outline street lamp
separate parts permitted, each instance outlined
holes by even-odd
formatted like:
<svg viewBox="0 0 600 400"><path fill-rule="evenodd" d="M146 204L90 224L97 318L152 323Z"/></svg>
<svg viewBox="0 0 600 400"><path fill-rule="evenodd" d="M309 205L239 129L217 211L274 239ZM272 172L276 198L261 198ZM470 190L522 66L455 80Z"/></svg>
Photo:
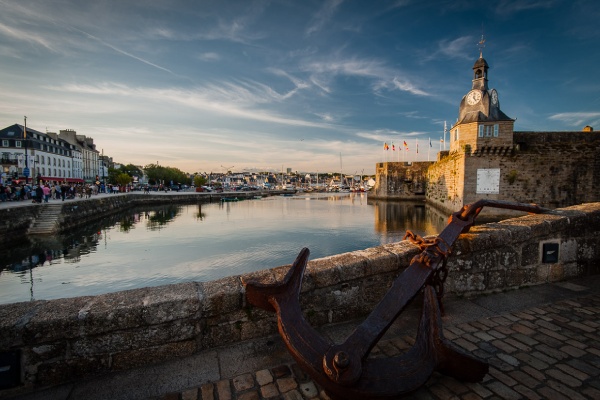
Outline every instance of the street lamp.
<svg viewBox="0 0 600 400"><path fill-rule="evenodd" d="M27 186L28 182L28 178L30 171L29 172L28 157L28 143L26 129L26 122L27 118L28 117L24 116L24 129L23 133L25 145L25 168L24 172L26 183Z"/></svg>

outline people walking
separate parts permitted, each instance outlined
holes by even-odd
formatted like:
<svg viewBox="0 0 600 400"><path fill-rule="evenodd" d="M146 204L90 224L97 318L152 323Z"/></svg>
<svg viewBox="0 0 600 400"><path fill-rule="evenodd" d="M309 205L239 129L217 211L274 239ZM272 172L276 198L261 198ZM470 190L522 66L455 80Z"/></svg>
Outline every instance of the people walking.
<svg viewBox="0 0 600 400"><path fill-rule="evenodd" d="M44 192L41 184L38 184L35 190L35 194L36 194L34 201L37 202L41 203L43 200Z"/></svg>
<svg viewBox="0 0 600 400"><path fill-rule="evenodd" d="M44 184L42 188L44 200L45 203L48 203L51 192L51 190L47 184L45 186Z"/></svg>

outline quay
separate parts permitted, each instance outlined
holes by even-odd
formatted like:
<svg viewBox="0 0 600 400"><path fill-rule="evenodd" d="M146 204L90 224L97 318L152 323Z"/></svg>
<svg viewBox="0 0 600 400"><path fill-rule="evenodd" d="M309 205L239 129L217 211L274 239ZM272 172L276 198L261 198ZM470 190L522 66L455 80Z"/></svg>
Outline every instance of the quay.
<svg viewBox="0 0 600 400"><path fill-rule="evenodd" d="M134 206L157 205L173 203L182 204L198 204L225 201L233 201L249 199L259 196L263 197L289 194L289 191L269 190L256 191L193 192L192 191L168 192L155 192L145 193L141 191L136 191L124 193L100 193L92 196L65 200L51 199L46 203L34 203L30 200L0 202L0 244L8 244L14 241L18 241L28 235L49 235L66 231L72 228L83 225L92 220L96 220Z"/></svg>
<svg viewBox="0 0 600 400"><path fill-rule="evenodd" d="M0 399L94 399L213 400L328 399L328 395L295 364L276 331L275 315L252 308L246 303L240 275L211 282L192 282L70 299L16 303L0 306L0 356L15 355L21 366L18 384L0 389ZM460 348L490 363L490 370L481 383L464 383L437 373L409 399L600 399L600 234L600 203L590 203L559 210L561 215L532 215L475 227L467 234L461 235L448 262L450 273L446 282L444 336ZM308 322L329 341L339 344L372 309L398 273L419 250L405 241L310 261L301 295L303 311ZM419 298L405 310L374 349L371 357L390 357L404 352L414 341L421 305ZM268 279L283 276L287 265L251 274ZM555 259L545 260L547 244L557 251ZM19 365L2 365L0 374ZM82 204L89 200L68 200ZM44 207L29 203L21 206Z"/></svg>
<svg viewBox="0 0 600 400"><path fill-rule="evenodd" d="M490 365L490 372L481 383L466 383L435 373L425 386L407 398L420 399L599 399L600 392L600 275L467 299L454 296L445 300L444 333L446 338L466 351L486 360ZM0 398L26 400L86 399L90 400L119 399L192 400L308 400L329 398L294 362L278 335L207 350L196 355L124 372L109 374L21 396L5 397L0 390ZM380 357L397 355L413 343L420 310L412 309L400 318L371 354ZM350 333L354 325L347 323L325 327L319 332L331 340L340 340Z"/></svg>

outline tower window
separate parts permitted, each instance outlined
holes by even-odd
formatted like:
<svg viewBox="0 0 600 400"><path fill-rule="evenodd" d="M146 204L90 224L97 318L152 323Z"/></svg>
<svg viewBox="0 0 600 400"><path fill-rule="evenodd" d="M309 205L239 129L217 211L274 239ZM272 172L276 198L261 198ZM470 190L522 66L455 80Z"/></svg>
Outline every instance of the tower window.
<svg viewBox="0 0 600 400"><path fill-rule="evenodd" d="M493 136L496 137L498 137L499 133L499 126L500 125L496 124L494 126Z"/></svg>
<svg viewBox="0 0 600 400"><path fill-rule="evenodd" d="M454 140L457 141L459 140L459 129L457 128L454 133L455 135Z"/></svg>

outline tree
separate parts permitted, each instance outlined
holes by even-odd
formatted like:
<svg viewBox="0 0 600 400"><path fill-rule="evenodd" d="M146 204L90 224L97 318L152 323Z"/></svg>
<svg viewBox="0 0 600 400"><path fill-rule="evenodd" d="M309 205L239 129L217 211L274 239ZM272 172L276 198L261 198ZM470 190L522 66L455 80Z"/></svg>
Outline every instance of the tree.
<svg viewBox="0 0 600 400"><path fill-rule="evenodd" d="M207 181L205 177L201 175L197 174L194 178L194 185L197 187L203 186L205 185Z"/></svg>
<svg viewBox="0 0 600 400"><path fill-rule="evenodd" d="M157 164L149 164L144 167L145 172L148 177L150 184L158 184L163 183L166 185L170 185L172 181L175 184L181 184L179 183L189 184L189 179L188 174L176 168L170 167L161 166Z"/></svg>
<svg viewBox="0 0 600 400"><path fill-rule="evenodd" d="M117 176L116 180L120 187L125 186L132 182L132 178L126 173L121 173Z"/></svg>

